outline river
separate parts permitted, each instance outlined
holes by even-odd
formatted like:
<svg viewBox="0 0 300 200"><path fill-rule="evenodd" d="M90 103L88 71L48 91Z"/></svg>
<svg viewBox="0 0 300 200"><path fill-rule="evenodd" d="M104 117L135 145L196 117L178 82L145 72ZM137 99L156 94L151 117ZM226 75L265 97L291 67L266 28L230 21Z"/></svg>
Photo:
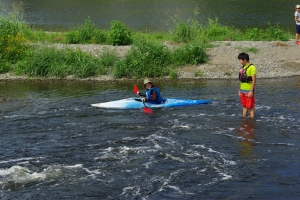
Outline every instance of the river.
<svg viewBox="0 0 300 200"><path fill-rule="evenodd" d="M176 108L154 109L152 115L145 114L142 109L126 110L100 109L89 104L125 98L133 96L133 82L113 83L89 82L43 82L37 81L11 82L0 82L0 94L10 99L0 104L0 147L0 199L26 199L298 199L300 191L300 122L300 77L273 79L258 79L256 91L256 120L241 118L241 109L237 94L238 82L234 80L211 80L165 81L156 82L165 97L172 97L196 99L212 99L210 104ZM143 83L137 83L141 90Z"/></svg>
<svg viewBox="0 0 300 200"><path fill-rule="evenodd" d="M111 20L119 20L126 24L127 27L137 30L148 31L167 31L173 27L172 20L177 19L185 21L189 19L195 19L204 25L208 23L208 18L213 19L218 18L218 22L222 25L233 26L242 29L249 27L255 27L264 28L269 24L274 25L278 24L285 30L289 30L294 33L295 26L294 17L296 1L292 0L229 0L216 0L212 1L202 0L163 0L165 1L155 0L92 0L87 1L81 0L21 0L0 0L0 11L7 14L12 9L13 5L20 5L21 1L23 6L18 6L22 12L27 23L33 27L42 28L46 30L59 31L77 27L79 24L83 24L88 17L100 28L109 28Z"/></svg>

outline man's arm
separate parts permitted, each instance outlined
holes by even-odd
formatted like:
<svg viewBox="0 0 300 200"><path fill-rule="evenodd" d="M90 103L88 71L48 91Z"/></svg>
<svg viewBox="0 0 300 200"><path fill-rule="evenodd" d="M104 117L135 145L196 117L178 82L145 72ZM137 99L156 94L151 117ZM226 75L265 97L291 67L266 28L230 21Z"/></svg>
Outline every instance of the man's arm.
<svg viewBox="0 0 300 200"><path fill-rule="evenodd" d="M252 75L252 83L251 88L249 92L248 97L252 97L253 95L254 90L256 82L256 75L254 75L256 74Z"/></svg>
<svg viewBox="0 0 300 200"><path fill-rule="evenodd" d="M138 95L142 97L146 97L146 95L147 94L143 93L138 92Z"/></svg>

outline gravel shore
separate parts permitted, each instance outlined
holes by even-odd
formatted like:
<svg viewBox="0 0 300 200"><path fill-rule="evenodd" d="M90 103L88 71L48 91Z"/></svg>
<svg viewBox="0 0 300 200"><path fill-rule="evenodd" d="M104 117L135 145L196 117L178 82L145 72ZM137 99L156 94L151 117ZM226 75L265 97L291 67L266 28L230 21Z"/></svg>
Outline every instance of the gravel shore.
<svg viewBox="0 0 300 200"><path fill-rule="evenodd" d="M300 46L295 44L293 40L284 42L282 41L225 41L212 42L213 47L208 49L207 48L208 62L204 64L189 66L185 66L179 69L179 79L236 79L240 67L241 67L237 57L240 52L247 52L250 56L250 62L254 64L257 68L257 78L287 77L291 76L300 75ZM106 50L114 50L119 57L124 57L130 48L130 46L90 45L92 44L84 45L68 45L56 44L56 48L80 48L82 51L90 53L95 56L98 56ZM0 74L0 80L4 81L7 80L17 80L28 79L28 77L22 76L14 76L10 74ZM114 81L115 79L109 76L101 76L99 77L93 77L85 79L79 79L82 80L109 81ZM74 80L73 76L65 78L68 80Z"/></svg>
<svg viewBox="0 0 300 200"><path fill-rule="evenodd" d="M199 78L224 79L237 79L238 71L241 66L237 58L238 54L242 52L248 53L250 57L250 62L256 66L257 70L257 78L287 77L289 76L300 75L300 46L296 45L294 41L282 42L273 41L269 42L261 41L224 41L220 42L213 42L214 47L207 50L209 60L207 63L196 66L185 67L181 69L181 77L193 77L196 71L203 73L203 77Z"/></svg>

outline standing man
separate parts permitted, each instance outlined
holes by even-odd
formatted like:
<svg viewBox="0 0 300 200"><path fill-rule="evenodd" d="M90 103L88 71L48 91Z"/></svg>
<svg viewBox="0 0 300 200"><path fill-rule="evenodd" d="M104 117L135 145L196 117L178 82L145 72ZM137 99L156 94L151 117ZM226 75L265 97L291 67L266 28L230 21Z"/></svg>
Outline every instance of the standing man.
<svg viewBox="0 0 300 200"><path fill-rule="evenodd" d="M240 82L240 89L238 93L240 98L241 104L243 108L242 112L242 116L246 118L249 109L250 112L250 117L253 119L255 115L255 111L254 107L255 101L254 93L256 81L256 68L253 64L249 62L249 56L248 54L243 52L238 55L239 62L242 64L242 68L241 68L239 76Z"/></svg>
<svg viewBox="0 0 300 200"><path fill-rule="evenodd" d="M296 5L296 10L294 16L294 17L296 24L296 44L299 45L300 45L299 37L300 31L300 5Z"/></svg>

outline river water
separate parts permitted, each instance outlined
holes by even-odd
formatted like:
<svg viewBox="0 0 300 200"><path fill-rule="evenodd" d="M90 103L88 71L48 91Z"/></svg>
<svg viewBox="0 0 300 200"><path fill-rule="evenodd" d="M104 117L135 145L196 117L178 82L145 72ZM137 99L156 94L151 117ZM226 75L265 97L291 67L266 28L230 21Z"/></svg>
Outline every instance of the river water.
<svg viewBox="0 0 300 200"><path fill-rule="evenodd" d="M124 22L127 27L145 31L168 31L172 26L172 19L180 19L185 21L189 19L194 19L199 20L203 25L207 24L208 18L213 19L218 18L218 22L222 25L227 25L236 27L242 29L249 27L256 27L265 28L268 23L272 25L278 24L286 30L294 31L295 24L294 20L295 6L298 2L291 0L221 0L215 0L211 1L205 0L142 0L87 0L42 0L0 0L0 12L7 13L12 9L13 5L18 5L22 2L21 10L23 11L24 19L32 26L49 30L58 31L76 27L84 22L88 17L100 28L109 28L111 20L118 20Z"/></svg>
<svg viewBox="0 0 300 200"><path fill-rule="evenodd" d="M154 110L152 115L145 114L142 109L126 110L100 109L89 104L125 98L133 96L133 82L122 83L74 82L0 82L0 94L10 98L9 102L1 103L0 120L0 199L226 199L299 199L300 187L300 120L300 77L278 79L258 80L256 91L256 120L241 119L241 109L237 94L238 82L233 80L162 81L157 83L164 97L172 97L196 99L211 99L212 103L204 105ZM141 90L143 85L137 83Z"/></svg>

